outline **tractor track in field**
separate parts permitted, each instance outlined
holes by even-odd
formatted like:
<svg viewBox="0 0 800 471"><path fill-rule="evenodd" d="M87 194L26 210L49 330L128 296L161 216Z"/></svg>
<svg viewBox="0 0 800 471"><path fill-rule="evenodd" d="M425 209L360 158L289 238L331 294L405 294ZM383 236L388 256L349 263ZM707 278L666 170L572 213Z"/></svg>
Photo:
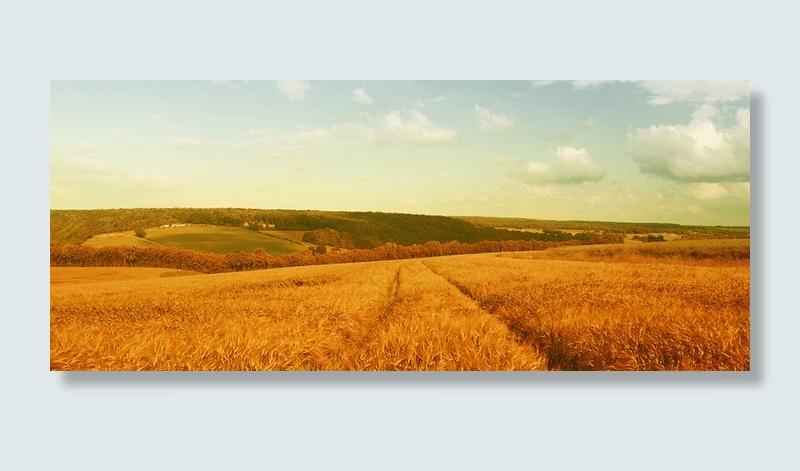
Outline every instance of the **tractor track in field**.
<svg viewBox="0 0 800 471"><path fill-rule="evenodd" d="M404 265L399 265L389 288L387 295L387 299L386 303L378 317L378 322L383 322L391 316L394 312L395 308L398 303L398 292L400 284L400 272L403 266Z"/></svg>
<svg viewBox="0 0 800 471"><path fill-rule="evenodd" d="M479 311L493 317L507 327L514 337L517 344L521 346L539 348L536 344L529 339L529 332L521 326L513 323L509 323L500 316L497 315L493 309L486 308L483 302L471 294L467 287L439 273L424 261L420 262L429 270L433 273L438 276L457 289L460 293L471 301Z"/></svg>
<svg viewBox="0 0 800 471"><path fill-rule="evenodd" d="M420 262L430 271L447 282L449 284L455 288L472 302L474 303L479 310L488 314L492 315L492 313L483 307L479 299L475 298L469 291L466 287L456 282L441 274L431 267L424 261Z"/></svg>
<svg viewBox="0 0 800 471"><path fill-rule="evenodd" d="M430 267L423 260L409 260L399 265L396 271L392 282L387 292L386 301L378 317L379 322L383 322L393 315L398 305L402 300L399 294L404 277L413 276L409 274L409 265L416 264L422 265L426 269L450 285L456 288L457 292L466 299L467 303L479 312L488 315L493 316L493 314L482 306L479 300L470 295L466 288L440 274Z"/></svg>

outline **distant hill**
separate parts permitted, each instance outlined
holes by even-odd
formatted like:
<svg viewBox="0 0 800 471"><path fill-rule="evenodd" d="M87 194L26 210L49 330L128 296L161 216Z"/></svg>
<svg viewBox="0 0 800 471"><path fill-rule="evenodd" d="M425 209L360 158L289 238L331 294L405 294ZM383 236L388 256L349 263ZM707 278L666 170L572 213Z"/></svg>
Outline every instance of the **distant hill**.
<svg viewBox="0 0 800 471"><path fill-rule="evenodd" d="M531 219L475 217L454 217L378 212L337 212L306 210L272 210L229 208L142 208L136 209L80 210L50 210L50 240L53 245L80 244L95 235L144 229L174 224L203 224L224 227L233 227L269 231L304 231L303 239L306 243L334 246L351 249L370 249L388 243L403 245L423 244L427 241L473 243L482 241L533 240L548 242L561 242L574 239L585 242L591 238L604 237L621 243L621 234L628 233L641 234L666 232L680 234L683 239L702 238L749 238L749 227L718 227L684 226L673 224L535 220ZM560 231L585 232L573 234Z"/></svg>
<svg viewBox="0 0 800 471"><path fill-rule="evenodd" d="M474 243L482 241L522 240L563 241L572 239L573 235L555 232L545 233L520 232L476 225L468 221L451 217L375 212L341 212L243 209L235 208L143 208L137 209L85 210L51 210L50 239L52 244L79 244L96 235L157 227L170 224L204 224L227 227L245 227L255 230L307 231L305 238L306 242L360 249L370 249L390 242L402 245L422 244L428 241ZM320 239L327 237L337 238L338 244L328 243Z"/></svg>
<svg viewBox="0 0 800 471"><path fill-rule="evenodd" d="M499 227L519 229L574 231L589 231L610 232L632 234L671 233L680 235L685 239L734 238L749 238L750 228L746 226L693 226L670 223L638 223L595 221L567 221L514 218L466 216L460 216L456 218L481 227Z"/></svg>

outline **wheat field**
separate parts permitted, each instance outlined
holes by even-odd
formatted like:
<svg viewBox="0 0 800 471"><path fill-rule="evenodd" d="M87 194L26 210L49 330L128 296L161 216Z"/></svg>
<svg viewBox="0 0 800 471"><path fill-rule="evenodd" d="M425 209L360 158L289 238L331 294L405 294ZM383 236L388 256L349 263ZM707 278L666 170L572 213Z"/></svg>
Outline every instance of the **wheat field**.
<svg viewBox="0 0 800 471"><path fill-rule="evenodd" d="M425 262L427 266L447 279L510 328L522 343L532 345L548 358L548 370L750 370L750 294L749 266L717 267L655 263L597 263L578 261L542 260L495 257L482 259L442 260L432 259ZM500 276L490 277L486 273L496 273Z"/></svg>
<svg viewBox="0 0 800 471"><path fill-rule="evenodd" d="M102 277L89 284L79 268L51 269L50 370L613 370L748 370L750 365L749 264L745 262L712 264L707 260L663 263L658 258L621 262L612 255L590 261L539 258L529 254L502 253L276 269L239 273L185 276L191 273L166 270L132 273L136 268L114 268L116 275L101 271Z"/></svg>

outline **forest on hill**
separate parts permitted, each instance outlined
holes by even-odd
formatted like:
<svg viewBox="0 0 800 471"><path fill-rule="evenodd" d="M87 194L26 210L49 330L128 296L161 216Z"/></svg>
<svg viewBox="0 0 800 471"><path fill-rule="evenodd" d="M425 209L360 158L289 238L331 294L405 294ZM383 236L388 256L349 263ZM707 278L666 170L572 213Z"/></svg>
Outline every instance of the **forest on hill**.
<svg viewBox="0 0 800 471"><path fill-rule="evenodd" d="M516 240L550 242L578 241L582 243L622 243L625 234L673 233L684 239L733 238L749 238L749 227L725 227L685 226L676 224L538 220L514 218L476 217L458 217L376 212L341 212L306 210L275 210L228 208L135 208L131 209L50 210L50 245L80 244L96 235L115 232L132 231L172 224L211 225L225 227L245 227L252 230L268 230L305 231L304 241L313 244L353 249L372 249L390 243L408 246L434 241L444 243L453 241L470 244L486 241L501 241ZM566 231L582 231L575 234Z"/></svg>
<svg viewBox="0 0 800 471"><path fill-rule="evenodd" d="M598 234L571 234L549 229L541 233L516 231L475 224L467 220L442 216L370 212L343 212L225 208L142 208L136 209L68 210L50 210L50 241L51 245L80 244L95 235L156 227L168 224L202 224L233 227L245 227L255 230L266 229L300 231L308 231L303 240L311 243L335 246L350 249L371 249L390 243L406 246L434 241L442 243L457 241L461 243L475 243L483 241L532 240L547 242L560 242L596 238ZM622 234L609 232L606 236L607 242L622 242Z"/></svg>

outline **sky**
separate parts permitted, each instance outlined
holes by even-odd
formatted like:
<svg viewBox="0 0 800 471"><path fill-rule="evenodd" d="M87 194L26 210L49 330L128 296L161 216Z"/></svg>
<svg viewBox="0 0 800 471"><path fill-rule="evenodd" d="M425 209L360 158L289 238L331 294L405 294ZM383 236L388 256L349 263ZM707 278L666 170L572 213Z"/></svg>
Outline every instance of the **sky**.
<svg viewBox="0 0 800 471"><path fill-rule="evenodd" d="M52 209L176 207L220 207L394 212L437 215L749 226L750 222L750 87L745 81L50 81L50 200Z"/></svg>

